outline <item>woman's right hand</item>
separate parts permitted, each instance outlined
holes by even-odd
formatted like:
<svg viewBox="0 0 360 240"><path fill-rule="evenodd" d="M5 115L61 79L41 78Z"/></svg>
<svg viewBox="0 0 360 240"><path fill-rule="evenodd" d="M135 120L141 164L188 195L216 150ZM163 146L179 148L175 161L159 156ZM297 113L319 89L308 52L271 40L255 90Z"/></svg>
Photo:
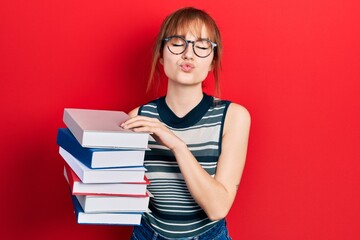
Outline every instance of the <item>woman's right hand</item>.
<svg viewBox="0 0 360 240"><path fill-rule="evenodd" d="M186 144L179 138L162 123L158 119L149 117L141 116L135 116L120 125L125 129L130 129L136 132L146 132L150 133L155 140L159 143L167 147L173 152L177 147L182 147Z"/></svg>

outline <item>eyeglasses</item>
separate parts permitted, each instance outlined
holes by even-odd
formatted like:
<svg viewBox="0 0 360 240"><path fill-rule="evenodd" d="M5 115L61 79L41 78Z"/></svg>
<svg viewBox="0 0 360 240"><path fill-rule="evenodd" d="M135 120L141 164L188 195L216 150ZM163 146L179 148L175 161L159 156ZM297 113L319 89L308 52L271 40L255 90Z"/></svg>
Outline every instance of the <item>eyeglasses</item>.
<svg viewBox="0 0 360 240"><path fill-rule="evenodd" d="M190 42L191 44L192 42L192 47L195 54L197 56L201 58L205 58L209 56L213 50L217 45L217 44L207 39L200 39L195 41L187 40L181 36L172 36L168 37L163 39L163 40L168 43L167 46L168 50L172 53L176 55L177 55L181 54L185 52Z"/></svg>

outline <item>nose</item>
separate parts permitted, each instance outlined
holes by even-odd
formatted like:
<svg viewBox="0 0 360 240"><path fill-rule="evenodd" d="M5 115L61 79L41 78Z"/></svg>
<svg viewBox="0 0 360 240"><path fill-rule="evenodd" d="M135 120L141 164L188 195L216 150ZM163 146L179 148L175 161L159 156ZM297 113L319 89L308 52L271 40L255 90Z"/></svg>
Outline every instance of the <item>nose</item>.
<svg viewBox="0 0 360 240"><path fill-rule="evenodd" d="M187 42L187 46L185 50L182 55L183 58L186 59L193 59L194 57L194 41L189 41L189 39Z"/></svg>

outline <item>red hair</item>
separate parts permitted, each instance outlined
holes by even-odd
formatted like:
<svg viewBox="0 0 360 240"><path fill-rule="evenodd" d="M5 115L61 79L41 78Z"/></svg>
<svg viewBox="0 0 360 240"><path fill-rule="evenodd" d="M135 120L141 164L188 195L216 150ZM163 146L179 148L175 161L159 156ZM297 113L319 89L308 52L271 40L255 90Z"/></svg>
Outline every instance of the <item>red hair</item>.
<svg viewBox="0 0 360 240"><path fill-rule="evenodd" d="M162 24L156 40L155 46L153 50L152 60L148 82L147 89L149 91L155 79L155 77L159 79L160 78L159 67L159 61L158 61L161 56L163 51L164 45L163 39L172 35L185 35L189 30L195 35L200 35L201 30L203 26L205 26L209 35L209 39L217 44L217 47L214 48L213 69L214 78L215 82L215 90L218 94L220 90L219 77L219 73L221 69L222 43L221 39L220 32L213 18L208 14L204 11L191 7L187 7L178 10L174 12L166 17Z"/></svg>

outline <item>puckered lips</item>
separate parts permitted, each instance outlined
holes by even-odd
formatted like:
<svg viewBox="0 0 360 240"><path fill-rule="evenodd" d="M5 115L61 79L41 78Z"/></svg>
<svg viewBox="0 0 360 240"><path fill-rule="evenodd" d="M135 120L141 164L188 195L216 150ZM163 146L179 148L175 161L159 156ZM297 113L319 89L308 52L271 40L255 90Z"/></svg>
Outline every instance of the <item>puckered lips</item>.
<svg viewBox="0 0 360 240"><path fill-rule="evenodd" d="M187 72L191 72L194 68L195 67L194 64L188 62L184 62L180 64L180 67L182 71Z"/></svg>

